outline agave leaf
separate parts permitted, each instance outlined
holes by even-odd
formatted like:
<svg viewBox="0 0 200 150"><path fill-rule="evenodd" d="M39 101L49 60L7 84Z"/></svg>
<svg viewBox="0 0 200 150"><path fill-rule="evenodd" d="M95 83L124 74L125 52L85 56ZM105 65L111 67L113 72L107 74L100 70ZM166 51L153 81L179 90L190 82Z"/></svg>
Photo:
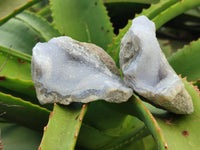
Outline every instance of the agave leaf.
<svg viewBox="0 0 200 150"><path fill-rule="evenodd" d="M45 41L47 41L54 37L60 36L61 35L57 30L53 28L54 27L42 18L34 14L27 11L26 11L22 13L21 13L15 17L18 19L19 19L25 23L29 25L35 30L39 32L42 37L43 37Z"/></svg>
<svg viewBox="0 0 200 150"><path fill-rule="evenodd" d="M36 150L39 145L42 134L39 132L26 127L21 126L14 123L2 122L1 120L0 124L1 134L1 140L5 150Z"/></svg>
<svg viewBox="0 0 200 150"><path fill-rule="evenodd" d="M80 134L79 132L78 142L76 148L78 147L78 149L100 149L100 148L108 143L112 140L112 137L101 132L101 130L99 130L96 128L94 128L94 127L87 124L83 123L81 127ZM87 134L87 139L86 137Z"/></svg>
<svg viewBox="0 0 200 150"><path fill-rule="evenodd" d="M150 134L149 136L147 136L141 139L135 141L131 141L131 138L130 140L125 142L124 145L120 145L120 147L115 149L118 150L155 150L156 148L156 146L154 140Z"/></svg>
<svg viewBox="0 0 200 150"><path fill-rule="evenodd" d="M172 38L172 39L176 38L175 39L183 40L182 41L187 39L188 40L192 40L198 38L200 30L199 25L199 21L200 17L189 15L185 13L184 13L180 15L179 16L172 20L164 26L168 28L161 28L160 32L165 35ZM196 8L194 8L190 10L194 10Z"/></svg>
<svg viewBox="0 0 200 150"><path fill-rule="evenodd" d="M50 7L50 5L46 5L46 6L40 9L37 13L37 15L41 16L42 17L47 19L45 20L49 20L47 21L52 22L52 18L51 14L52 14Z"/></svg>
<svg viewBox="0 0 200 150"><path fill-rule="evenodd" d="M184 80L183 80L187 91L188 91L192 98L194 106L194 113L190 115L177 115L165 113L161 114L156 114L154 115L156 120L159 125L168 145L169 149L177 150L179 149L186 150L190 149L197 148L199 144L199 136L200 132L196 129L199 127L200 121L200 115L199 117L200 109L200 98L198 93L192 85Z"/></svg>
<svg viewBox="0 0 200 150"><path fill-rule="evenodd" d="M81 107L75 104L74 107L72 105L67 107L55 104L53 112L50 115L49 123L48 124L44 129L44 134L39 149L44 150L56 150L54 149L61 150L65 149L69 150L73 150L75 146L78 135L82 122L85 113L87 109L86 105L83 105L81 110Z"/></svg>
<svg viewBox="0 0 200 150"><path fill-rule="evenodd" d="M138 117L140 120L144 121L145 124L154 138L157 145L157 148L160 150L165 150L167 148L167 144L162 133L160 128L158 124L153 116L138 97L135 95L133 98L126 103L123 104L121 110L122 110L127 113L134 116ZM130 108L127 107L130 106Z"/></svg>
<svg viewBox="0 0 200 150"><path fill-rule="evenodd" d="M0 46L0 83L1 91L8 94L12 94L13 96L20 97L24 99L28 100L36 104L39 104L38 99L37 101L34 85L32 81L31 80L31 56L28 55L17 51Z"/></svg>
<svg viewBox="0 0 200 150"><path fill-rule="evenodd" d="M161 13L158 15L153 19L151 20L155 22L156 26L157 29L161 27L164 24L170 20L183 13L190 9L194 8L200 5L200 1L198 0L190 1L192 0L182 0L184 1L180 1L176 3L170 7L169 7Z"/></svg>
<svg viewBox="0 0 200 150"><path fill-rule="evenodd" d="M35 44L40 41L43 42L45 41L38 32L33 29L32 28L30 25L26 24L22 21L18 19L14 18L13 18L1 26L0 27L0 45L4 47L11 48L15 50L20 51L26 54L31 55L32 53L32 49Z"/></svg>
<svg viewBox="0 0 200 150"><path fill-rule="evenodd" d="M2 78L2 80L0 82L6 81L4 79L5 76L8 76L16 78L17 77L26 80L31 80L31 60L31 56L14 50L10 48L5 48L7 47L0 46L0 60L1 70L0 75Z"/></svg>
<svg viewBox="0 0 200 150"><path fill-rule="evenodd" d="M126 134L119 136L113 136L109 134L108 134L101 130L88 125L83 123L81 129L77 144L78 144L76 148L79 149L88 149L105 150L118 149L122 149L131 143L137 143L137 141L141 140L146 137L149 133L147 129L142 127L143 128L139 128L135 123L137 122L132 121L134 122L126 122L122 128L123 129L118 128L122 133L125 128L126 128L127 131ZM137 146L142 146L140 142ZM87 138L84 136L87 135ZM132 125L129 124L133 123L132 124ZM129 119L131 118L130 116ZM129 135L128 133L129 130Z"/></svg>
<svg viewBox="0 0 200 150"><path fill-rule="evenodd" d="M152 4L149 8L142 11L139 15L144 15L148 17L149 19L153 19L155 17L163 11L167 9L179 1L180 0L172 0L164 1L166 0L161 0L160 2L156 4Z"/></svg>
<svg viewBox="0 0 200 150"><path fill-rule="evenodd" d="M4 23L12 17L21 12L25 9L37 3L42 0L19 0L15 1L11 0L8 0L4 1L0 1L0 25Z"/></svg>
<svg viewBox="0 0 200 150"><path fill-rule="evenodd" d="M7 76L0 76L1 79L0 84L1 90L2 92L12 94L14 96L28 99L30 101L33 103L39 104L38 100L36 98L36 94L33 82L30 80L25 80L18 78L14 78Z"/></svg>
<svg viewBox="0 0 200 150"><path fill-rule="evenodd" d="M178 49L182 48L184 44L188 44L187 43L186 41L183 41L172 39L169 40L168 38L159 38L158 40L161 48L166 57L167 58L174 54Z"/></svg>
<svg viewBox="0 0 200 150"><path fill-rule="evenodd" d="M128 143L126 142L134 142L148 135L149 133L143 123L135 117L133 117L111 109L110 107L110 103L108 103L104 101L96 101L89 104L88 103L88 108L87 112L83 121L83 124L81 128L78 140L78 148L85 149L100 149L104 150L122 147ZM87 138L85 138L85 135L87 135Z"/></svg>
<svg viewBox="0 0 200 150"><path fill-rule="evenodd" d="M136 118L114 111L107 106L108 103L101 101L90 103L88 109L90 109L85 116L83 125L82 124L80 133L78 137L78 143L77 148L83 149L111 149L123 146L130 142L134 142L148 135L150 133L146 129L143 123ZM74 146L74 140L75 130L77 126L72 123L74 125L69 125L63 128L63 123L67 123L66 119L67 120L73 119L68 122L76 122L78 119L78 115L80 111L75 115L75 113L72 117L68 117L74 113L70 108L66 107L62 107L58 104L60 110L59 111L56 105L52 114L48 125L45 129L44 135L41 146L42 149L49 149L50 147L46 146L50 143L47 141L54 141L59 140L57 134L63 131L63 133L71 131L71 136L63 135L66 140L70 141L67 146ZM64 141L62 141L60 149L64 147ZM58 121L61 120L64 122L59 125ZM50 137L55 134L54 138ZM59 119L58 115L62 117ZM85 137L87 134L87 138Z"/></svg>
<svg viewBox="0 0 200 150"><path fill-rule="evenodd" d="M189 81L195 81L199 79L200 77L200 71L199 67L200 61L199 56L200 58L200 48L199 50L200 44L200 38L199 40L191 42L190 45L185 46L185 47L177 51L175 54L168 58L168 60L170 64L176 72L177 74L181 74L185 77L186 76Z"/></svg>
<svg viewBox="0 0 200 150"><path fill-rule="evenodd" d="M101 1L102 0L86 0L82 1L76 0L70 1L72 0L51 0L51 6L53 18L54 23L61 33L71 37L76 40L84 42L91 42L105 49L108 47L106 46L112 42L113 33L113 30L105 9Z"/></svg>
<svg viewBox="0 0 200 150"><path fill-rule="evenodd" d="M141 102L138 97L136 97L131 101L127 101L129 102L125 103L118 108L116 108L116 105L113 107L119 111L122 110L127 113L138 117L142 120L143 120L145 124L153 136L157 144L157 148L160 150L171 149L176 150L181 149L183 150L192 149L194 145L194 147L198 147L198 141L199 133L196 129L198 128L200 121L199 117L200 109L200 99L199 94L192 85L184 80L183 81L185 85L186 89L191 96L193 101L194 107L194 111L195 112L190 115L178 115L167 113L169 112L154 107L149 104ZM150 112L151 110L152 114Z"/></svg>
<svg viewBox="0 0 200 150"><path fill-rule="evenodd" d="M0 76L1 79L0 86L6 88L4 89L13 90L15 92L26 95L30 97L34 97L35 95L35 90L33 82L30 80L23 80L19 78L14 78L7 76Z"/></svg>
<svg viewBox="0 0 200 150"><path fill-rule="evenodd" d="M200 15L199 11L200 7L199 6L186 12L184 13L191 16L198 17L199 19Z"/></svg>
<svg viewBox="0 0 200 150"><path fill-rule="evenodd" d="M2 114L1 118L2 117L26 126L39 130L43 129L43 126L46 125L48 119L49 111L46 109L25 101L20 98L14 97L8 94L7 94L0 92L0 113Z"/></svg>
<svg viewBox="0 0 200 150"><path fill-rule="evenodd" d="M26 11L22 13L21 13L14 18L11 19L6 23L1 26L0 27L0 35L1 33L0 42L0 46L13 49L24 53L30 55L32 54L32 49L38 41L43 42L48 40L52 38L52 37L59 36L60 34L55 28L42 18L32 13Z"/></svg>

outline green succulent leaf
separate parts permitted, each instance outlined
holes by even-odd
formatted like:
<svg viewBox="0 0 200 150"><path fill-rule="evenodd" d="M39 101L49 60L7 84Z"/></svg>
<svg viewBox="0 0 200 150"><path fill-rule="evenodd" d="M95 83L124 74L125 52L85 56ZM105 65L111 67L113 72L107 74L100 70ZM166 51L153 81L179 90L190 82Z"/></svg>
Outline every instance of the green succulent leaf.
<svg viewBox="0 0 200 150"><path fill-rule="evenodd" d="M80 134L78 140L78 148L83 149L103 149L101 150L114 149L121 148L129 143L133 143L138 140L149 135L149 133L144 125L144 123L139 120L135 117L130 116L126 114L124 114L118 111L118 112L110 108L110 103L103 101L96 101L89 104L88 105L88 109L85 116L80 132ZM85 138L85 135L87 135L87 138Z"/></svg>
<svg viewBox="0 0 200 150"><path fill-rule="evenodd" d="M169 148L174 150L177 149L183 149L187 150L192 149L198 149L199 141L199 136L200 132L197 130L199 126L200 122L200 115L199 117L200 109L200 99L199 94L192 85L188 82L184 80L183 80L186 89L191 96L193 101L194 108L194 112L190 115L177 115L166 113L158 113L154 111L154 116L161 129L162 133L163 134Z"/></svg>
<svg viewBox="0 0 200 150"><path fill-rule="evenodd" d="M15 50L22 52L29 55L32 55L32 49L35 45L36 43L40 41L43 42L45 41L40 34L40 33L33 29L32 28L31 26L18 19L14 18L13 18L1 26L0 27L0 46L1 46L14 49Z"/></svg>
<svg viewBox="0 0 200 150"><path fill-rule="evenodd" d="M81 127L81 128L78 138L78 142L76 147L79 147L76 149L87 149L85 150L90 149L101 149L101 147L102 147L111 141L112 141L113 137L109 137L111 136L105 134L100 131L102 130L99 130L96 128L87 124L83 123ZM87 138L84 136L87 135Z"/></svg>
<svg viewBox="0 0 200 150"><path fill-rule="evenodd" d="M8 0L4 1L0 1L0 25L1 25L11 18L15 16L17 14L21 12L25 9L37 3L42 0L19 0L15 1L11 0Z"/></svg>
<svg viewBox="0 0 200 150"><path fill-rule="evenodd" d="M19 14L14 18L11 19L0 27L0 46L6 47L7 48L11 48L17 51L30 55L32 55L32 49L38 41L39 42L44 42L49 40L54 37L60 36L61 34L50 24L42 18L34 14L26 11Z"/></svg>
<svg viewBox="0 0 200 150"><path fill-rule="evenodd" d="M144 139L145 138L149 135L149 133L147 129L142 122L137 119L130 116L128 116L121 127L122 128L114 128L111 132L111 129L110 128L111 133L105 132L105 131L94 127L84 123L82 124L81 129L78 140L78 144L76 148L79 149L90 149L103 150L122 149L128 145L132 143L136 143L140 140ZM118 133L121 132L121 135L118 135L114 134L114 131ZM87 135L87 138L85 138L85 135ZM151 144L154 144L154 140L153 143Z"/></svg>
<svg viewBox="0 0 200 150"><path fill-rule="evenodd" d="M7 76L0 76L0 83L1 91L2 91L6 93L12 94L14 96L20 97L22 98L23 96L27 98L29 98L29 100L33 103L39 104L37 99L36 98L36 93L34 85L32 81L30 80L23 80L19 78L14 78Z"/></svg>
<svg viewBox="0 0 200 150"><path fill-rule="evenodd" d="M1 135L0 139L1 139L4 150L36 150L38 147L40 143L40 140L42 136L42 133L39 132L23 126L19 126L18 124L6 122L7 121L1 121L0 124Z"/></svg>
<svg viewBox="0 0 200 150"><path fill-rule="evenodd" d="M181 0L183 1L179 1L173 5L169 7L161 13L158 15L153 19L151 20L155 22L156 26L157 29L161 27L164 24L170 20L181 14L190 9L200 6L200 1L198 0L190 1L192 0Z"/></svg>
<svg viewBox="0 0 200 150"><path fill-rule="evenodd" d="M161 0L160 2L156 4L152 4L148 9L144 9L139 15L144 15L148 17L149 19L153 19L155 17L159 14L163 12L163 11L167 9L179 1L180 0L170 0L164 1L166 0Z"/></svg>
<svg viewBox="0 0 200 150"><path fill-rule="evenodd" d="M39 104L39 103L36 97L36 93L34 85L31 79L31 56L28 55L17 51L0 46L0 65L1 63L0 70L0 91L4 92L5 93L13 95L13 96L28 100L35 104ZM46 107L50 109L51 109L51 105L50 105Z"/></svg>
<svg viewBox="0 0 200 150"><path fill-rule="evenodd" d="M76 0L70 1L72 0L51 0L51 5L53 20L54 23L59 30L60 32L77 40L80 41L86 42L90 42L98 45L105 49L107 49L107 45L111 43L112 41L112 37L114 36L112 27L106 12L106 10L103 5L101 0L86 0L82 1Z"/></svg>
<svg viewBox="0 0 200 150"><path fill-rule="evenodd" d="M84 115L87 109L86 105L82 105L82 109L80 105L78 106L76 104L68 106L64 106L58 105L55 104L53 112L50 114L50 118L48 124L44 129L44 134L39 149L44 150L56 150L54 149L61 150L65 149L68 150L73 150L75 146Z"/></svg>
<svg viewBox="0 0 200 150"><path fill-rule="evenodd" d="M52 14L50 7L50 5L46 5L46 6L40 9L37 13L37 15L38 15L46 19L47 21L48 19L49 21L50 17L52 22L51 14Z"/></svg>
<svg viewBox="0 0 200 150"><path fill-rule="evenodd" d="M199 117L200 109L200 99L199 94L193 86L188 82L184 80L183 80L186 89L191 96L193 101L194 107L194 112L190 115L178 115L169 113L166 111L156 108L149 104L143 102L136 96L134 97L129 101L120 105L120 107L113 104L113 108L119 111L122 111L129 114L136 116L142 120L145 124L153 136L157 144L157 148L160 150L171 149L175 150L182 149L193 149L193 147L198 147L198 139L199 133L196 129L198 128L200 121ZM195 117L195 122L194 120Z"/></svg>
<svg viewBox="0 0 200 150"><path fill-rule="evenodd" d="M185 41L175 40L176 39L172 40L174 39L164 38L159 38L158 41L162 50L162 51L165 55L167 59L168 58L171 56L176 52L177 52L177 50L182 48L183 46L184 45L189 43Z"/></svg>
<svg viewBox="0 0 200 150"><path fill-rule="evenodd" d="M167 144L164 138L160 128L158 124L153 116L148 109L147 109L138 96L135 95L131 97L131 98L128 102L122 103L119 107L119 105L112 104L114 105L112 106L114 109L137 117L144 122L147 127L154 138L157 145L157 148L160 150L165 150L167 146Z"/></svg>
<svg viewBox="0 0 200 150"><path fill-rule="evenodd" d="M40 34L45 41L47 41L54 37L60 36L61 35L57 30L53 28L54 27L42 18L34 14L27 11L26 11L22 13L21 13L15 17L18 19L29 25L35 30L40 33Z"/></svg>
<svg viewBox="0 0 200 150"><path fill-rule="evenodd" d="M168 58L168 60L170 64L176 72L178 74L182 74L183 77L188 77L186 78L190 81L195 81L199 79L200 79L200 68L199 70L200 58L200 38L199 40L191 42L190 44L179 50L173 55L172 56Z"/></svg>
<svg viewBox="0 0 200 150"><path fill-rule="evenodd" d="M1 78L2 78L0 82L4 82L5 81L5 77L8 76L14 78L20 78L24 80L31 80L31 56L18 51L16 51L11 48L7 48L2 46L0 46L0 62L1 66L0 67L1 69L0 74Z"/></svg>
<svg viewBox="0 0 200 150"><path fill-rule="evenodd" d="M184 13L186 14L194 17L198 17L199 18L200 17L200 13L199 12L200 6L197 7L186 12Z"/></svg>
<svg viewBox="0 0 200 150"><path fill-rule="evenodd" d="M41 130L46 125L48 118L49 113L51 113L48 110L37 105L31 104L33 103L27 102L25 101L20 98L15 97L8 94L7 94L0 92L0 114L2 114L1 118L2 117L4 118L12 121L29 127L34 129Z"/></svg>
<svg viewBox="0 0 200 150"><path fill-rule="evenodd" d="M149 136L147 136L141 139L137 140L133 142L131 140L126 143L127 144L122 145L122 147L111 149L114 150L156 150L157 148L156 149L156 145L154 141L154 140L150 134Z"/></svg>

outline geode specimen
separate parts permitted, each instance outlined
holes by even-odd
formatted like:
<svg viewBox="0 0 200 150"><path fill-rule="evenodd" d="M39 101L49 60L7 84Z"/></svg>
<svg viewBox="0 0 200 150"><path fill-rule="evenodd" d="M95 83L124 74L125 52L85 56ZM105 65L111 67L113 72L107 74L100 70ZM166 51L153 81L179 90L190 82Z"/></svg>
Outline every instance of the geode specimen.
<svg viewBox="0 0 200 150"><path fill-rule="evenodd" d="M32 63L32 78L35 85L36 89L37 96L41 104L52 103L70 104L72 102L80 102L85 103L96 100L103 99L109 102L113 102L118 103L122 102L127 101L132 94L132 89L126 87L123 81L120 77L119 73L114 61L112 59L104 50L97 46L93 44L85 43L76 41L69 37L63 36L64 37L53 38L47 43L39 43L33 48Z"/></svg>
<svg viewBox="0 0 200 150"><path fill-rule="evenodd" d="M169 111L179 114L189 114L193 112L193 104L190 96L185 89L184 85L181 80L174 71L169 64L162 51L157 40L155 33L155 24L146 17L145 16L141 16L136 18L132 21L132 25L121 41L120 54L120 65L122 72L124 76L124 80L127 86L131 87L134 91L155 105L163 108Z"/></svg>

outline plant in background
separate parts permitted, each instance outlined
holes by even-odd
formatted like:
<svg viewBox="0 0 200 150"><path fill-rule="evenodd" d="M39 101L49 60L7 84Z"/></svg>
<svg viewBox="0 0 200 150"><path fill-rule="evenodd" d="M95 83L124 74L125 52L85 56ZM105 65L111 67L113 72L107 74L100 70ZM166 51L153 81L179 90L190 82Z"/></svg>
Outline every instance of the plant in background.
<svg viewBox="0 0 200 150"><path fill-rule="evenodd" d="M199 51L200 45L199 34L199 20L200 14L199 12L200 0L184 0L180 1L176 0L144 0L140 1L136 0L118 1L120 0L86 0L82 1L74 0L50 0L50 4L46 1L35 0L29 1L25 0L17 1L5 1L0 2L0 79L0 112L1 120L0 124L1 132L1 145L6 150L21 149L51 149L72 149L83 150L92 149L96 150L117 149L121 150L136 149L142 149L146 150L157 149L181 150L198 149L199 141L199 133L198 129L200 121L200 101L198 89L200 76L199 63ZM103 48L115 61L119 67L119 53L121 40L131 25L131 20L118 34L118 27L126 24L126 19L133 18L136 13L136 16L144 15L154 22L156 27L158 38L162 48L170 64L176 72L186 78L182 79L186 89L192 99L194 107L194 112L189 115L176 115L155 107L142 101L140 97L135 94L126 102L118 104L109 103L104 101L96 101L83 105L79 103L73 103L68 106L56 104L40 105L36 96L34 85L31 79L31 61L32 49L38 41L42 42L49 41L51 38L65 35L69 36L78 41L93 43ZM113 23L115 35L107 13L107 11ZM188 45L176 51L185 44Z"/></svg>

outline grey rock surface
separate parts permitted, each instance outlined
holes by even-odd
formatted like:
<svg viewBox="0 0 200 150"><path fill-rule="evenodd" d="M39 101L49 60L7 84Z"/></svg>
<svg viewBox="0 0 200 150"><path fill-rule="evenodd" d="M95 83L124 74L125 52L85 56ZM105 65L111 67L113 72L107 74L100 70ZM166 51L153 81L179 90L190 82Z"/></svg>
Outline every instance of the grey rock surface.
<svg viewBox="0 0 200 150"><path fill-rule="evenodd" d="M190 96L185 89L184 85L181 80L169 64L162 51L157 40L155 33L155 24L146 17L145 16L141 16L136 18L132 21L132 25L121 41L120 54L120 66L124 76L124 80L127 86L131 87L134 91L140 95L145 98L151 103L155 105L163 108L171 112L178 114L189 114L193 112L193 104Z"/></svg>
<svg viewBox="0 0 200 150"><path fill-rule="evenodd" d="M32 63L32 78L35 85L36 89L37 96L41 104L52 103L69 104L72 102L80 102L85 103L101 99L111 102L118 103L126 101L131 96L133 92L131 88L127 88L124 82L120 77L119 72L113 60L104 50L97 46L93 44L85 43L76 41L69 37L64 36L55 38L46 43L39 43L33 48Z"/></svg>

